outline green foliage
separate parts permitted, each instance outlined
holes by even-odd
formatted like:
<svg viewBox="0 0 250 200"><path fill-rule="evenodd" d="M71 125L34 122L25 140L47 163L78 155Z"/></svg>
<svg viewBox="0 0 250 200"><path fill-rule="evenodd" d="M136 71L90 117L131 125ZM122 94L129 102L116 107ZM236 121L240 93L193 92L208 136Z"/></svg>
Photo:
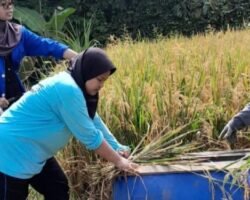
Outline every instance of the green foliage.
<svg viewBox="0 0 250 200"><path fill-rule="evenodd" d="M93 26L92 37L102 42L107 40L110 35L114 35L118 37L122 36L125 29L134 39L139 35L142 37L154 38L158 32L163 35L170 35L174 33L180 33L186 35L190 35L199 32L203 32L210 28L217 30L221 29L226 30L229 26L233 28L238 28L243 26L250 21L250 4L249 0L188 0L149 0L145 1L137 0L111 0L103 1L77 0L69 1L63 0L57 1L39 0L38 2L29 0L24 2L20 0L16 4L34 8L42 13L47 17L57 6L68 7L73 7L77 9L73 21L77 21L83 18L89 19L94 16L92 23Z"/></svg>
<svg viewBox="0 0 250 200"><path fill-rule="evenodd" d="M67 19L71 15L75 12L75 8L67 8L61 11L55 10L53 14L48 21L38 12L33 9L25 7L20 7L16 6L14 12L14 18L26 26L33 31L43 36L53 38L60 41L63 39L58 36L61 35L62 31ZM46 60L40 57L36 58L28 58L23 61L20 74L25 85L27 89L28 88L40 79L47 75L55 63L54 63L52 59Z"/></svg>
<svg viewBox="0 0 250 200"><path fill-rule="evenodd" d="M36 11L28 8L22 7L16 7L14 11L14 18L20 22L20 23L24 24L30 28L30 29L39 34L42 35L49 37L54 37L56 36L58 31L61 31L65 23L69 16L75 12L75 9L71 8L64 9L63 11L59 11L55 10L53 15L49 21L47 22L41 14L40 14Z"/></svg>
<svg viewBox="0 0 250 200"><path fill-rule="evenodd" d="M15 7L14 14L14 18L20 22L22 24L24 24L34 31L38 33L43 33L44 29L45 31L46 22L43 17L43 16L38 13L37 11L29 9L30 8L20 7Z"/></svg>
<svg viewBox="0 0 250 200"><path fill-rule="evenodd" d="M59 40L66 44L71 48L78 52L81 52L82 50L87 48L91 46L95 46L99 45L99 42L96 40L92 40L90 34L91 36L92 26L92 19L88 20L84 18L82 21L79 21L74 23L69 20L66 29L65 27L62 33L61 31L58 35Z"/></svg>
<svg viewBox="0 0 250 200"><path fill-rule="evenodd" d="M57 11L56 8L52 17L46 24L46 28L47 30L56 31L61 31L63 28L65 23L69 16L75 12L75 9L73 8L67 8L61 11Z"/></svg>

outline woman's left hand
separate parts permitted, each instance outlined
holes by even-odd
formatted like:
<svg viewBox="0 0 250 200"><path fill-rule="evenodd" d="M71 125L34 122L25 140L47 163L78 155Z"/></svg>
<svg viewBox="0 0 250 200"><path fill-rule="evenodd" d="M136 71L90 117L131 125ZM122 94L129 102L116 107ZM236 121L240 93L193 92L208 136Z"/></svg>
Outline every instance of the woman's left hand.
<svg viewBox="0 0 250 200"><path fill-rule="evenodd" d="M119 155L125 158L128 158L130 154L130 151L121 150L117 152L119 153Z"/></svg>
<svg viewBox="0 0 250 200"><path fill-rule="evenodd" d="M3 97L1 98L0 99L0 106L1 108L5 108L8 107L9 103L8 100Z"/></svg>

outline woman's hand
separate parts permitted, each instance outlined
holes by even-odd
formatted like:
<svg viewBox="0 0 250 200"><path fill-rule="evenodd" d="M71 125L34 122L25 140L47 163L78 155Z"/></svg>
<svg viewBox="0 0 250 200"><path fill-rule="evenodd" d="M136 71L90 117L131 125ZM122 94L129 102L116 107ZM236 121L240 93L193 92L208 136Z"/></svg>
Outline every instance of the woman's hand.
<svg viewBox="0 0 250 200"><path fill-rule="evenodd" d="M3 108L7 108L9 104L8 100L6 98L2 97L1 99L0 97L0 107Z"/></svg>
<svg viewBox="0 0 250 200"><path fill-rule="evenodd" d="M124 151L126 150L122 151L118 151L119 155L125 158L128 158L130 154L130 150L128 151Z"/></svg>
<svg viewBox="0 0 250 200"><path fill-rule="evenodd" d="M139 165L132 162L132 161L125 158L121 156L118 152L114 151L110 145L108 144L106 140L103 140L103 141L99 147L95 151L96 153L105 159L111 162L117 167L121 170L133 173L138 173L137 169L139 166Z"/></svg>
<svg viewBox="0 0 250 200"><path fill-rule="evenodd" d="M115 163L116 167L120 168L119 169L127 172L136 173L138 168L139 168L139 165L125 158L121 157L117 163Z"/></svg>

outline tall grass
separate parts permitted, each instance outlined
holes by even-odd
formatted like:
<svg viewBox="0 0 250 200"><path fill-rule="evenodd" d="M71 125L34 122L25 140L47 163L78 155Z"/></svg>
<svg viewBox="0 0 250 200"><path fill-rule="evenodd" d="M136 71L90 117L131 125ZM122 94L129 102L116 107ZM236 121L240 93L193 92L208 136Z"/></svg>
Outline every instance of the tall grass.
<svg viewBox="0 0 250 200"><path fill-rule="evenodd" d="M154 41L143 41L135 43L129 39L107 48L108 53L118 68L117 72L109 81L102 91L99 111L113 131L125 142L131 144L131 138L140 138L146 131L147 125L156 130L166 126L173 128L179 126L192 120L197 119L202 122L200 126L206 126L206 130L201 133L212 137L217 136L218 132L229 118L243 107L249 99L249 94L250 46L248 45L250 40L249 30L236 32L230 31L223 33L213 33L203 36L198 35L191 38L187 38L175 36L169 39L161 38Z"/></svg>

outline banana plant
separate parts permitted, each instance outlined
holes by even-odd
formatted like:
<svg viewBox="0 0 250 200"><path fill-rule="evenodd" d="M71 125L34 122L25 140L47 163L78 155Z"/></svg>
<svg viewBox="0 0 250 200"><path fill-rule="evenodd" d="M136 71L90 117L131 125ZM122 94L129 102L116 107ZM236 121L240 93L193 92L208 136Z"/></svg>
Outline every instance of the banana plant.
<svg viewBox="0 0 250 200"><path fill-rule="evenodd" d="M28 27L33 31L43 36L56 38L58 32L62 31L62 29L65 23L69 16L73 14L76 10L73 8L67 8L61 11L55 10L53 15L50 19L49 21L46 21L42 15L36 11L25 7L20 7L16 6L14 12L14 18L22 24L26 25Z"/></svg>

